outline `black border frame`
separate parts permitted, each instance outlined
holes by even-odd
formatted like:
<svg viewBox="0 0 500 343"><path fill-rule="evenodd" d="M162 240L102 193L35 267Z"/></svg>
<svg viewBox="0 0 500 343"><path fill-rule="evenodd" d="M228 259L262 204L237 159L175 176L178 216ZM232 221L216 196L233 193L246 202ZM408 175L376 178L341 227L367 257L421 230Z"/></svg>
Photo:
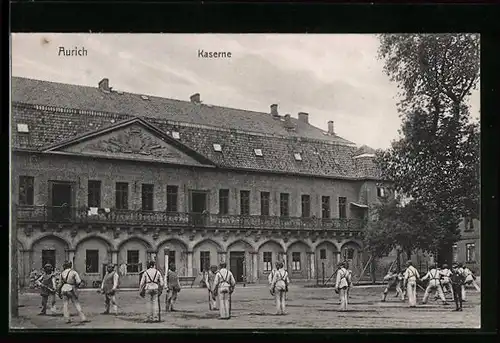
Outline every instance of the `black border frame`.
<svg viewBox="0 0 500 343"><path fill-rule="evenodd" d="M147 335L163 335L163 339L185 338L209 334L241 340L252 333L257 334L263 333L274 340L282 338L284 333L308 341L316 339L355 339L350 334L357 333L356 340L378 340L382 333L391 335L383 337L384 341L401 338L400 334L439 335L437 339L443 339L442 335L461 334L451 339L477 339L480 332L484 337L493 337L497 327L497 286L498 236L497 232L498 164L498 118L495 114L494 95L499 91L498 52L495 48L500 40L499 27L500 7L492 4L376 4L276 3L272 4L256 3L151 3L127 1L78 2L44 1L17 1L10 4L10 27L8 21L2 21L3 62L9 61L9 55L4 53L10 50L10 28L12 32L98 32L143 33L147 32L180 33L362 33L397 32L481 32L481 167L482 199L481 216L482 296L481 316L482 328L478 330L425 329L413 330L398 329L392 330L292 330L179 330L167 332L154 330L95 330L89 331L57 330L57 334L39 330L15 331L15 335L35 339L41 334L52 340L57 339L96 338L101 336L108 341L114 333L125 334L132 339ZM8 144L9 108L10 64L3 63L2 76L3 86L2 147L8 159L9 153ZM3 234L7 233L8 222L6 216L2 216ZM6 14L9 3L5 0L2 14Z"/></svg>

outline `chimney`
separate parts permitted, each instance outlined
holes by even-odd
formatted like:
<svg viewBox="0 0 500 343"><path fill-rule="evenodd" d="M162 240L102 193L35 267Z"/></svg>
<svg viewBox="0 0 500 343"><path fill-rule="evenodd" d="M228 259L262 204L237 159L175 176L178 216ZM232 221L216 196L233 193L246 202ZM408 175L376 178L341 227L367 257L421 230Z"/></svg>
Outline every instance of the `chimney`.
<svg viewBox="0 0 500 343"><path fill-rule="evenodd" d="M190 100L192 103L199 104L201 103L200 94L198 93L196 93L190 96Z"/></svg>
<svg viewBox="0 0 500 343"><path fill-rule="evenodd" d="M300 112L299 111L298 116L299 121L306 123L308 123L308 116L309 114L304 112Z"/></svg>
<svg viewBox="0 0 500 343"><path fill-rule="evenodd" d="M110 92L109 81L109 79L108 78L104 78L99 82L98 87L101 91L108 92Z"/></svg>
<svg viewBox="0 0 500 343"><path fill-rule="evenodd" d="M334 122L332 121L328 121L328 134L333 135L335 134L334 129Z"/></svg>
<svg viewBox="0 0 500 343"><path fill-rule="evenodd" d="M273 104L270 106L271 110L271 115L274 116L279 116L278 111L278 106L277 104Z"/></svg>
<svg viewBox="0 0 500 343"><path fill-rule="evenodd" d="M291 120L291 116L290 114L286 114L284 118L285 120L284 125L286 129L290 129L290 130L295 128Z"/></svg>

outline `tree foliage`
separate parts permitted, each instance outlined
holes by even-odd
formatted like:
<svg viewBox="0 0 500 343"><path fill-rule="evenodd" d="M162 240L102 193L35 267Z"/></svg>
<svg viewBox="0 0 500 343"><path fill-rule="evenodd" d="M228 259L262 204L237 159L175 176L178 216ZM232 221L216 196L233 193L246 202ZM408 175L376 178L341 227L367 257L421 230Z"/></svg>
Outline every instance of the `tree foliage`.
<svg viewBox="0 0 500 343"><path fill-rule="evenodd" d="M408 196L413 200L384 219L380 215L379 222L373 225L383 226L387 237L398 237L407 235L415 242L412 247L434 252L444 245L449 245L459 239L458 224L463 217L479 218L479 125L471 121L468 101L472 90L477 86L479 79L479 36L474 34L385 34L380 36L379 58L385 61L384 70L391 80L398 84L400 100L398 108L402 122L399 139L393 142L390 149L378 153L376 159L384 177L393 182L395 190ZM396 205L383 203L384 210L378 209L380 213Z"/></svg>

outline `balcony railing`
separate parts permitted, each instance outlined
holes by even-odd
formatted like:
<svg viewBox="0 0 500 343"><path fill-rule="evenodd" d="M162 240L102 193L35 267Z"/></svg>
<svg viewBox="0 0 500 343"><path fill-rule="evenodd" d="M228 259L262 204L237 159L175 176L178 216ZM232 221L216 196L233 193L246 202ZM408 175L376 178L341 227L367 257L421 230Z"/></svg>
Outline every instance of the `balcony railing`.
<svg viewBox="0 0 500 343"><path fill-rule="evenodd" d="M225 228L282 229L333 230L362 230L367 222L362 219L325 219L312 217L308 218L249 215L250 216L211 214L152 211L132 210L100 209L96 212L85 208L36 206L19 206L17 212L17 219L21 222L85 223L90 224L139 225L145 225L173 227L208 228Z"/></svg>

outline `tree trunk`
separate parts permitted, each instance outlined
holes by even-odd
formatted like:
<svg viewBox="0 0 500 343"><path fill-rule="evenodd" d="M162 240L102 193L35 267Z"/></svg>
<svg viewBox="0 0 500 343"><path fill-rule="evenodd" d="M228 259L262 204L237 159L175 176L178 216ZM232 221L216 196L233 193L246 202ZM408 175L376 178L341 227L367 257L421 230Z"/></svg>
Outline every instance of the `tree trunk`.
<svg viewBox="0 0 500 343"><path fill-rule="evenodd" d="M372 284L375 284L376 282L376 259L377 258L373 257L370 263L370 273Z"/></svg>
<svg viewBox="0 0 500 343"><path fill-rule="evenodd" d="M441 243L438 249L436 262L441 266L445 263L449 265L452 263L453 254L452 251L452 244L450 243Z"/></svg>
<svg viewBox="0 0 500 343"><path fill-rule="evenodd" d="M413 249L410 248L406 249L407 261L411 261L412 250Z"/></svg>
<svg viewBox="0 0 500 343"><path fill-rule="evenodd" d="M402 267L401 264L401 250L399 249L397 249L396 266L398 272L402 270L401 267Z"/></svg>

